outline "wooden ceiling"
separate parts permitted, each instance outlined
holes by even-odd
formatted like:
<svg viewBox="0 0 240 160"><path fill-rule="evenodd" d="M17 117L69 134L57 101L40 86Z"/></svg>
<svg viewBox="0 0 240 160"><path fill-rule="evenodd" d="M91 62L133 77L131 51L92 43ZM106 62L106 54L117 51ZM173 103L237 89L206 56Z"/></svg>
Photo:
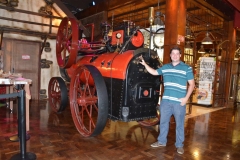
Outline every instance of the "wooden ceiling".
<svg viewBox="0 0 240 160"><path fill-rule="evenodd" d="M87 17L98 13L102 11L107 11L107 20L109 24L113 24L113 26L117 26L118 24L123 22L123 20L129 20L135 23L135 25L142 27L140 28L145 28L149 27L148 16L148 7L154 7L155 12L160 11L162 15L161 18L164 22L164 18L170 18L165 16L165 12L166 0L105 0L95 6L93 6L75 14L76 19L82 19ZM223 29L224 21L232 21L234 18L234 13L236 8L231 5L227 0L187 0L187 23L194 34L198 33L205 30L209 30L222 34L227 33ZM240 39L240 34L238 31L237 35L237 39Z"/></svg>

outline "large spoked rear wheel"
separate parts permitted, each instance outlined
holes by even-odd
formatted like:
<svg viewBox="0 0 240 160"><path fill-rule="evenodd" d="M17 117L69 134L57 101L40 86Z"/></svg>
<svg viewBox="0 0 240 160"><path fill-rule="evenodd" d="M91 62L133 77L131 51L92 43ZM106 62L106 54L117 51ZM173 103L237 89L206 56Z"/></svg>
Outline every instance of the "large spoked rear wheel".
<svg viewBox="0 0 240 160"><path fill-rule="evenodd" d="M58 64L60 68L68 68L72 66L72 64L74 64L76 60L78 49L78 25L75 19L66 17L61 21L58 31L56 41L56 55ZM69 58L67 59L65 58L69 56Z"/></svg>
<svg viewBox="0 0 240 160"><path fill-rule="evenodd" d="M104 80L101 74L97 68L93 66L89 65L84 65L86 66L81 66L77 68L74 74L71 78L70 89L70 105L72 117L76 127L79 133L85 137L95 136L101 133L104 128L105 127L108 115L108 98L106 85Z"/></svg>
<svg viewBox="0 0 240 160"><path fill-rule="evenodd" d="M144 126L153 126L159 124L160 120L160 109L158 105L156 108L156 115L157 113L156 118L153 118L145 119L137 122L141 125Z"/></svg>
<svg viewBox="0 0 240 160"><path fill-rule="evenodd" d="M48 89L48 94L49 98L48 99L51 107L54 112L62 112L68 105L68 94L67 87L64 81L61 77L52 77L49 82Z"/></svg>

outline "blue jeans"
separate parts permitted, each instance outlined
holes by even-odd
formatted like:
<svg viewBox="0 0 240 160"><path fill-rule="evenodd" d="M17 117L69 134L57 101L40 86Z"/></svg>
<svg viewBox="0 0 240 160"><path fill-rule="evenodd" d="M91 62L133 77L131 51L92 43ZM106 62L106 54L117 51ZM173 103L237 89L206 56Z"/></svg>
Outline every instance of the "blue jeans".
<svg viewBox="0 0 240 160"><path fill-rule="evenodd" d="M174 103L167 100L162 100L160 104L160 111L161 115L160 118L160 133L158 137L158 142L162 144L166 144L167 142L167 137L169 130L169 124L171 116L174 115L176 124L176 140L175 144L176 148L183 147L184 138L184 125L186 110L186 105L182 106L181 107L180 103Z"/></svg>

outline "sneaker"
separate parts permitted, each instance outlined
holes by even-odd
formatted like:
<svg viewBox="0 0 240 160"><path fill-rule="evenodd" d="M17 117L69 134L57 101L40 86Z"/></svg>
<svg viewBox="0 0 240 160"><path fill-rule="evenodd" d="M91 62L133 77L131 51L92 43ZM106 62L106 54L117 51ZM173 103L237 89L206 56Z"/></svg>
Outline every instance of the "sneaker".
<svg viewBox="0 0 240 160"><path fill-rule="evenodd" d="M151 143L151 147L162 147L166 146L166 144L162 144L157 141L158 142L156 142L152 144Z"/></svg>
<svg viewBox="0 0 240 160"><path fill-rule="evenodd" d="M177 153L182 154L184 153L184 149L182 147L178 147L180 148L177 148Z"/></svg>

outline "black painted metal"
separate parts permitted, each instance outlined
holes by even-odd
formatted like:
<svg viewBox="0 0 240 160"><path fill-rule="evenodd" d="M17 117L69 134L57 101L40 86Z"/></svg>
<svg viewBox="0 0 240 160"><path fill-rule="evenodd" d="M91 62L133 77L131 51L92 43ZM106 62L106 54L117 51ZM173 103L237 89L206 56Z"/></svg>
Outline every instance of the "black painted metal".
<svg viewBox="0 0 240 160"><path fill-rule="evenodd" d="M13 93L9 94L0 94L0 99L6 99L16 97L20 96L19 95L19 93Z"/></svg>
<svg viewBox="0 0 240 160"><path fill-rule="evenodd" d="M140 55L142 55L148 64L155 69L161 66L161 65L157 58L157 53L151 50L151 55L149 58L149 52L147 48L142 48L135 50L134 56L129 63L128 68L126 68L126 79L122 80L123 79L105 78L105 82L108 90L109 103L109 107L108 112L109 119L115 120L128 121L135 121L147 119L151 118L155 118L157 114L156 107L158 103L159 97L159 93L161 81L160 76L155 76L151 75L145 70L144 66L138 63L137 60ZM148 96L144 96L142 91L146 91L150 92ZM125 117L127 109L129 113L127 117Z"/></svg>
<svg viewBox="0 0 240 160"><path fill-rule="evenodd" d="M138 63L137 62L137 58L141 55L143 56L145 60L151 67L156 69L160 67L160 63L157 58L157 53L153 51L150 52L150 57L149 54L149 50L145 48L141 48L136 50L135 50L133 59L130 61L127 69L127 73L125 83L125 88L124 90L128 91L124 95L124 100L126 101L124 105L125 107L128 106L130 110L128 111L130 112L129 116L129 120L142 120L148 118L156 117L156 107L158 103L159 97L159 93L161 81L160 80L160 76L154 76L150 74L146 71L144 66ZM147 91L149 93L148 95L144 95L143 91Z"/></svg>
<svg viewBox="0 0 240 160"><path fill-rule="evenodd" d="M86 67L90 72L94 80L94 84L95 83L98 100L98 114L96 127L93 132L91 136L95 136L101 133L103 130L106 124L108 116L108 104L107 89L103 78L101 74L98 69L94 66L88 65L86 65Z"/></svg>
<svg viewBox="0 0 240 160"><path fill-rule="evenodd" d="M11 160L34 160L36 159L36 155L34 153L26 152L26 118L25 97L25 91L23 90L19 90L19 92L15 93L0 95L0 98L5 98L18 97L18 116L18 129L20 141L20 153L17 154L12 157L11 156Z"/></svg>
<svg viewBox="0 0 240 160"><path fill-rule="evenodd" d="M60 74L63 79L68 82L72 81L70 80L72 79L68 76L67 69L59 67Z"/></svg>
<svg viewBox="0 0 240 160"><path fill-rule="evenodd" d="M108 95L108 107L109 105L108 111L108 115L109 119L116 120L120 120L121 116L121 109L123 102L123 98L124 86L125 82L121 79L106 78L104 79L107 87Z"/></svg>

